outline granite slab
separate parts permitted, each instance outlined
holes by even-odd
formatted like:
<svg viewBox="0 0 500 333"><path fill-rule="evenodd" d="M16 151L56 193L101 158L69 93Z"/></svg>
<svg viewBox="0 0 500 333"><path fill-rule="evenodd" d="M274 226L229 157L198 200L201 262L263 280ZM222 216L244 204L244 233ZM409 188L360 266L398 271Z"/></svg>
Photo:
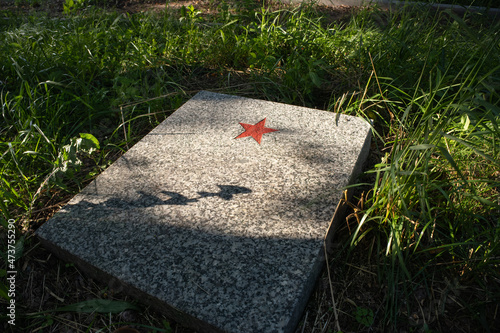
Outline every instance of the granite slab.
<svg viewBox="0 0 500 333"><path fill-rule="evenodd" d="M294 332L324 262L323 243L344 187L353 180L368 152L370 140L370 124L363 119L319 110L202 91L192 98L136 144L36 231L43 244L64 259L74 262L92 276L119 284L123 290L166 313L175 320L204 332Z"/></svg>

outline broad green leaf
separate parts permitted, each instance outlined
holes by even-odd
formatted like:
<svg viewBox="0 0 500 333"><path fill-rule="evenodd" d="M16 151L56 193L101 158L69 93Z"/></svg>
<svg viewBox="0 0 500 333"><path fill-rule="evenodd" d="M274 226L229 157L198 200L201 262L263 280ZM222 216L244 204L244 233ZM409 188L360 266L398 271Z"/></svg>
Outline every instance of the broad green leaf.
<svg viewBox="0 0 500 333"><path fill-rule="evenodd" d="M355 317L357 322L364 325L364 326L369 327L373 324L374 316L373 310L369 309L370 308L357 307L356 310Z"/></svg>
<svg viewBox="0 0 500 333"><path fill-rule="evenodd" d="M319 76L314 72L310 71L312 72L309 72L309 75L314 85L316 85L318 87L322 86L321 85L321 80Z"/></svg>
<svg viewBox="0 0 500 333"><path fill-rule="evenodd" d="M86 133L80 133L80 136L82 139L89 140L93 143L96 148L98 149L100 148L99 143L99 142L92 134Z"/></svg>

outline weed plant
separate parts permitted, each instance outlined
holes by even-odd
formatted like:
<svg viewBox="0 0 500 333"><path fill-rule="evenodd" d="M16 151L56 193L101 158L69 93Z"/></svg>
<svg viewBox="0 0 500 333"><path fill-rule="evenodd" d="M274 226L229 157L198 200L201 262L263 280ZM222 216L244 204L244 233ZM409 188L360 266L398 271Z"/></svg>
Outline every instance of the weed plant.
<svg viewBox="0 0 500 333"><path fill-rule="evenodd" d="M447 13L432 13L416 8L399 12L383 12L373 7L355 11L347 22L328 22L315 5L270 10L268 7L231 7L229 3L220 3L217 14L208 16L193 7L183 8L180 12L167 9L162 13L125 14L90 6L58 18L10 16L0 21L0 99L1 103L0 155L0 207L6 229L6 220L15 219L18 230L18 250L32 246L31 241L24 241L45 217L38 215L45 208L76 192L124 151L202 88L368 117L373 121L374 143L372 158L377 160L364 175L365 184L356 185L365 189L353 216L358 218L349 245L373 244L372 255L378 259L378 280L386 289L381 311L371 312L373 319L362 323L378 330L399 330L403 328L446 331L441 325L450 312L487 331L494 329L495 306L500 302L499 117L500 116L500 26L480 16L457 17ZM470 287L476 292L453 298L460 305L457 310L441 299L447 295L435 296L435 279L450 281L455 286ZM413 308L430 309L430 304L441 297L439 308L432 308L433 317L420 324L407 319ZM423 289L428 297L416 305L413 296L416 289ZM7 253L2 240L2 255Z"/></svg>

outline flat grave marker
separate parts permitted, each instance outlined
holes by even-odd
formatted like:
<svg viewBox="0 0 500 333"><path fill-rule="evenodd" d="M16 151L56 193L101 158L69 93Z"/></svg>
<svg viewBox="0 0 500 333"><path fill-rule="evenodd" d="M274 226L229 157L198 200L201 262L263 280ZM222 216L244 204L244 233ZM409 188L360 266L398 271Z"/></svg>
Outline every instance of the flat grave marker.
<svg viewBox="0 0 500 333"><path fill-rule="evenodd" d="M177 110L109 167L36 232L43 244L65 260L71 261L96 278L121 284L125 291L164 312L179 322L204 332L294 332L324 261L323 243L344 187L352 181L368 153L370 138L370 124L359 118L295 106L202 91Z"/></svg>

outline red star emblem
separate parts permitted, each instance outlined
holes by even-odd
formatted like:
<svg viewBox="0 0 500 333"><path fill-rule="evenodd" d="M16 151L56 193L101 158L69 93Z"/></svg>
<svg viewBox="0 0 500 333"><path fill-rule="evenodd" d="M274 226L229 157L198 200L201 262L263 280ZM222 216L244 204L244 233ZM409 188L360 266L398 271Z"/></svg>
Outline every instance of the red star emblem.
<svg viewBox="0 0 500 333"><path fill-rule="evenodd" d="M271 132L278 131L277 129L267 128L265 126L266 117L264 119L260 121L256 124L254 125L243 123L238 123L246 130L235 138L236 139L251 136L252 136L260 145L263 134Z"/></svg>

